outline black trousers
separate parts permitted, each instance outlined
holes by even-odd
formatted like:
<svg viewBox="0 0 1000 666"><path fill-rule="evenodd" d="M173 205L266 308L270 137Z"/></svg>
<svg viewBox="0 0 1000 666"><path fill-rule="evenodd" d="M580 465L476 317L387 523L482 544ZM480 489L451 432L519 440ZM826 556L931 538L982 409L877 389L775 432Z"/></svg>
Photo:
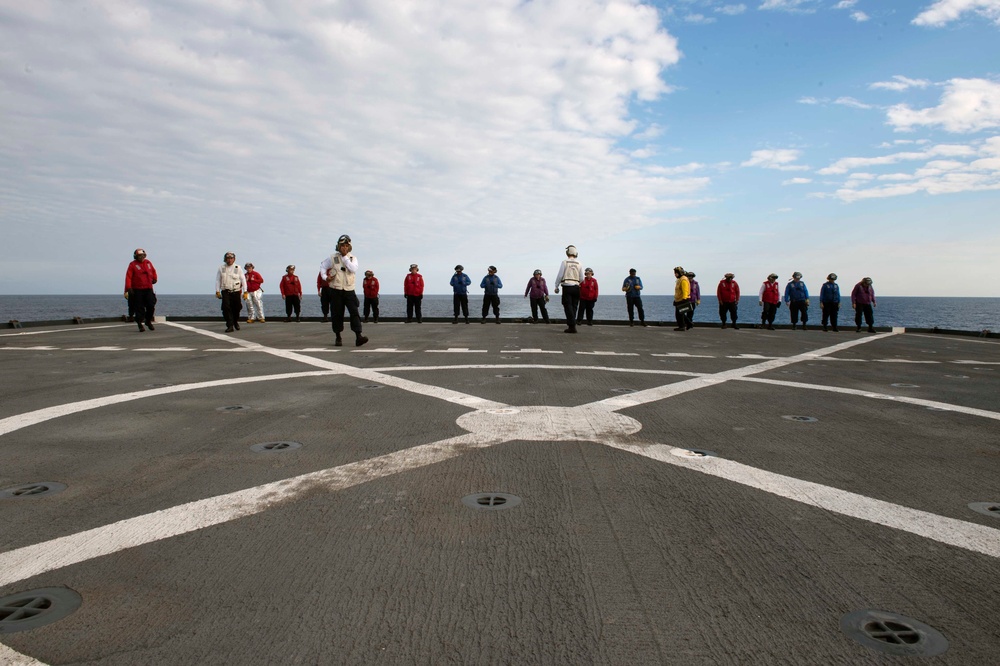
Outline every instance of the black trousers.
<svg viewBox="0 0 1000 666"><path fill-rule="evenodd" d="M331 287L322 287L320 291L321 309L323 316L326 317L329 315L334 291Z"/></svg>
<svg viewBox="0 0 1000 666"><path fill-rule="evenodd" d="M286 317L290 317L294 311L296 317L300 316L301 310L301 297L298 295L287 295L285 298Z"/></svg>
<svg viewBox="0 0 1000 666"><path fill-rule="evenodd" d="M585 318L588 324L593 324L593 319L594 307L596 303L596 300L585 300L581 299L579 305L577 312L577 322L581 323Z"/></svg>
<svg viewBox="0 0 1000 666"><path fill-rule="evenodd" d="M634 320L634 310L637 309L640 322L644 322L644 312L641 297L634 297L626 296L627 308L629 320L630 322Z"/></svg>
<svg viewBox="0 0 1000 666"><path fill-rule="evenodd" d="M359 313L359 301L355 292L334 289L331 300L331 313L332 329L338 338L344 329L344 311L347 310L349 314L350 328L356 335L360 335L362 331L361 319Z"/></svg>
<svg viewBox="0 0 1000 666"><path fill-rule="evenodd" d="M828 323L836 330L838 327L839 303L831 302L827 302L825 303L821 303L822 314L821 321L823 327L827 327Z"/></svg>
<svg viewBox="0 0 1000 666"><path fill-rule="evenodd" d="M855 309L855 318L856 326L860 328L862 321L862 317L864 317L866 323L869 328L873 327L874 320L873 311L873 307L869 304L856 304Z"/></svg>
<svg viewBox="0 0 1000 666"><path fill-rule="evenodd" d="M151 289L131 289L129 292L129 307L133 314L135 321L140 323L144 322L149 323L154 317L156 299L153 290Z"/></svg>
<svg viewBox="0 0 1000 666"><path fill-rule="evenodd" d="M453 294L454 316L456 320L458 317L461 308L462 315L467 319L469 315L468 294L457 294Z"/></svg>
<svg viewBox="0 0 1000 666"><path fill-rule="evenodd" d="M761 322L763 324L773 325L776 314L779 305L775 303L768 303L764 302L762 307Z"/></svg>
<svg viewBox="0 0 1000 666"><path fill-rule="evenodd" d="M499 318L499 313L500 299L498 294L485 294L484 297L482 311L482 318L486 318L491 305L495 317Z"/></svg>
<svg viewBox="0 0 1000 666"><path fill-rule="evenodd" d="M366 319L372 314L376 323L378 322L379 316L379 297L370 298L365 296L363 307L363 314Z"/></svg>
<svg viewBox="0 0 1000 666"><path fill-rule="evenodd" d="M576 314L580 306L580 285L564 284L560 286L563 291L562 299L567 325L570 330L576 330Z"/></svg>
<svg viewBox="0 0 1000 666"><path fill-rule="evenodd" d="M241 292L237 290L222 290L222 302L221 307L224 318L228 328L233 327L238 320L242 309Z"/></svg>
<svg viewBox="0 0 1000 666"><path fill-rule="evenodd" d="M800 317L803 325L807 324L808 316L808 306L804 300L799 301L792 301L789 303L789 307L791 322L793 325L798 323Z"/></svg>
<svg viewBox="0 0 1000 666"><path fill-rule="evenodd" d="M406 296L406 311L407 321L411 320L415 317L418 322L422 322L422 310L421 306L422 300L422 296Z"/></svg>
<svg viewBox="0 0 1000 666"><path fill-rule="evenodd" d="M719 315L723 324L725 324L727 320L727 314L731 317L732 323L736 325L737 319L737 303L735 302L728 303L720 302L719 305Z"/></svg>
<svg viewBox="0 0 1000 666"><path fill-rule="evenodd" d="M533 321L538 321L538 312L540 309L544 322L549 323L549 317L548 315L544 297L542 298L530 298L530 305Z"/></svg>

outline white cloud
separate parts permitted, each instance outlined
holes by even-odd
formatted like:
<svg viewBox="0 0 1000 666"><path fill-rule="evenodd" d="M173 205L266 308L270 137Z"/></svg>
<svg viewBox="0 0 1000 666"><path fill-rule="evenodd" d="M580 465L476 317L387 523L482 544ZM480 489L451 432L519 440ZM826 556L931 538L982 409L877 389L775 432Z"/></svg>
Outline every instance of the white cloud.
<svg viewBox="0 0 1000 666"><path fill-rule="evenodd" d="M756 167L786 171L808 170L808 166L793 165L789 163L796 161L800 157L801 151L794 149L764 149L753 151L749 159L740 164L744 167Z"/></svg>
<svg viewBox="0 0 1000 666"><path fill-rule="evenodd" d="M853 7L857 4L857 0L842 0L834 6L834 9L848 9Z"/></svg>
<svg viewBox="0 0 1000 666"><path fill-rule="evenodd" d="M715 12L731 16L741 15L741 14L745 13L747 8L745 4L737 4L733 5L725 5L714 9Z"/></svg>
<svg viewBox="0 0 1000 666"><path fill-rule="evenodd" d="M713 17L708 17L702 14L688 14L682 19L686 22L694 24L711 24L716 22L716 19Z"/></svg>
<svg viewBox="0 0 1000 666"><path fill-rule="evenodd" d="M971 156L976 154L976 150L970 146L955 144L943 144L932 147L920 152L909 152L873 157L852 157L839 159L829 166L817 171L819 175L831 175L844 174L857 168L893 164L906 161L913 161L928 160L936 157L947 156Z"/></svg>
<svg viewBox="0 0 1000 666"><path fill-rule="evenodd" d="M869 89L881 89L895 91L903 91L913 87L924 88L930 85L930 81L922 79L912 79L899 75L893 75L893 81L876 82L869 85Z"/></svg>
<svg viewBox="0 0 1000 666"><path fill-rule="evenodd" d="M959 19L965 14L971 12L993 21L1000 26L1000 0L938 0L913 19L912 23L920 26L939 27Z"/></svg>
<svg viewBox="0 0 1000 666"><path fill-rule="evenodd" d="M871 109L873 106L862 102L852 97L841 97L834 100L835 104L861 109Z"/></svg>
<svg viewBox="0 0 1000 666"><path fill-rule="evenodd" d="M850 14L850 16L853 20L860 23L870 20L870 18L865 12L861 11L855 11Z"/></svg>
<svg viewBox="0 0 1000 666"><path fill-rule="evenodd" d="M796 177L783 181L782 185L807 184L812 182L812 179L808 178Z"/></svg>
<svg viewBox="0 0 1000 666"><path fill-rule="evenodd" d="M825 102L827 100L821 100L817 98L813 97L804 97L797 100L798 103L810 105L817 105Z"/></svg>
<svg viewBox="0 0 1000 666"><path fill-rule="evenodd" d="M910 130L917 126L939 126L947 131L957 133L966 133L975 132L1000 126L1000 83L984 79L951 79L946 85L938 106L919 110L912 109L906 104L891 106L887 113L888 123L900 131Z"/></svg>
<svg viewBox="0 0 1000 666"><path fill-rule="evenodd" d="M815 11L812 6L815 0L765 0L757 9L764 10L774 10L800 12L810 12Z"/></svg>

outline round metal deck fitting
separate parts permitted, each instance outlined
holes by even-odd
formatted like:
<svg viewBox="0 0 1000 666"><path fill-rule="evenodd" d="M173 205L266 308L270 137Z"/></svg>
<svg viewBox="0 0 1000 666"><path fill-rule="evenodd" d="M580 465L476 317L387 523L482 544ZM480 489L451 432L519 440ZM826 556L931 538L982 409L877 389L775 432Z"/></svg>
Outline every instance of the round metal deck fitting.
<svg viewBox="0 0 1000 666"><path fill-rule="evenodd" d="M230 406L227 406L216 408L216 411L225 412L230 412L241 411L251 409L247 406L241 405L234 405Z"/></svg>
<svg viewBox="0 0 1000 666"><path fill-rule="evenodd" d="M271 442L259 443L251 446L250 450L254 452L260 453L280 451L286 451L301 448L302 444L294 441L277 441Z"/></svg>
<svg viewBox="0 0 1000 666"><path fill-rule="evenodd" d="M689 459L699 459L713 457L717 457L717 453L708 450L700 449L693 449L675 448L671 450L671 454L678 457Z"/></svg>
<svg viewBox="0 0 1000 666"><path fill-rule="evenodd" d="M515 495L504 493L477 493L462 498L462 503L467 507L478 510L500 510L512 508L518 506L521 502L521 498Z"/></svg>
<svg viewBox="0 0 1000 666"><path fill-rule="evenodd" d="M969 508L977 512L996 518L1000 518L1000 503L996 502L976 502L968 504Z"/></svg>
<svg viewBox="0 0 1000 666"><path fill-rule="evenodd" d="M793 415L783 415L782 418L787 420L804 423L810 423L817 422L818 418L809 416Z"/></svg>
<svg viewBox="0 0 1000 666"><path fill-rule="evenodd" d="M944 653L949 647L947 639L934 628L908 617L890 612L878 610L861 610L849 613L841 618L841 630L848 636L866 647L885 653L898 656L935 656Z"/></svg>
<svg viewBox="0 0 1000 666"><path fill-rule="evenodd" d="M898 388L918 388L921 386L907 383L894 383L890 386Z"/></svg>
<svg viewBox="0 0 1000 666"><path fill-rule="evenodd" d="M0 635L33 629L61 620L76 611L82 605L82 598L76 591L63 587L51 587L31 590L0 598Z"/></svg>
<svg viewBox="0 0 1000 666"><path fill-rule="evenodd" d="M65 484L47 481L24 484L7 488L0 490L0 499L20 499L35 498L53 494L63 491L68 487Z"/></svg>

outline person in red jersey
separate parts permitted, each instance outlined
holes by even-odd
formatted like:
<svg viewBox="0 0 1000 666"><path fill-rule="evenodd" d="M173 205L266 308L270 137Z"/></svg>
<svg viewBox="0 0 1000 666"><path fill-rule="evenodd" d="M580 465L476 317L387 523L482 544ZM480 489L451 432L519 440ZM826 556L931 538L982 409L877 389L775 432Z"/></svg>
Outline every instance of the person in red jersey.
<svg viewBox="0 0 1000 666"><path fill-rule="evenodd" d="M300 322L302 289L300 280L295 274L296 267L293 265L286 266L286 275L283 276L280 282L279 287L282 297L285 302L286 315L285 322L290 322L293 310L295 314L295 321Z"/></svg>
<svg viewBox="0 0 1000 666"><path fill-rule="evenodd" d="M422 323L422 297L424 289L424 282L422 276L419 272L419 268L417 264L411 264L409 268L409 272L404 279L404 295L406 299L406 323L411 323L415 318L417 323Z"/></svg>
<svg viewBox="0 0 1000 666"><path fill-rule="evenodd" d="M138 247L133 254L133 261L129 264L126 272L124 297L128 300L140 333L144 332L146 326L151 330L156 330L153 323L156 299L153 286L157 281L157 274L154 266L147 258L145 250Z"/></svg>
<svg viewBox="0 0 1000 666"><path fill-rule="evenodd" d="M372 270L366 270L363 282L363 291L364 297L363 310L364 322L367 323L369 319L369 314L373 315L374 324L379 322L379 297L380 285Z"/></svg>

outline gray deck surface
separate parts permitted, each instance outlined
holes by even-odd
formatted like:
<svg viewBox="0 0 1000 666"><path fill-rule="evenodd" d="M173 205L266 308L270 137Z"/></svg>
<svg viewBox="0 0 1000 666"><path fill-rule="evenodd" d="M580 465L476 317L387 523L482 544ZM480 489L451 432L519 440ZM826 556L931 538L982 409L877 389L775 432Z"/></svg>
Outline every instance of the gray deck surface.
<svg viewBox="0 0 1000 666"><path fill-rule="evenodd" d="M368 346L334 348L328 323L252 324L228 336L222 323L170 321L140 335L131 323L66 326L0 333L0 490L44 481L68 486L58 494L0 499L0 597L44 587L67 587L82 595L82 607L62 620L34 629L0 634L0 663L51 664L797 664L1000 664L1000 516L974 512L970 502L1000 502L1000 343L969 338L889 333L696 329L679 334L668 327L583 326L577 336L563 335L561 325L367 324ZM892 611L932 626L947 638L949 650L934 658L896 658L863 646L840 631L841 617L863 608ZM470 509L461 499L476 493L511 493L522 503L503 510ZM250 446L279 440L301 443L297 449L256 453Z"/></svg>

